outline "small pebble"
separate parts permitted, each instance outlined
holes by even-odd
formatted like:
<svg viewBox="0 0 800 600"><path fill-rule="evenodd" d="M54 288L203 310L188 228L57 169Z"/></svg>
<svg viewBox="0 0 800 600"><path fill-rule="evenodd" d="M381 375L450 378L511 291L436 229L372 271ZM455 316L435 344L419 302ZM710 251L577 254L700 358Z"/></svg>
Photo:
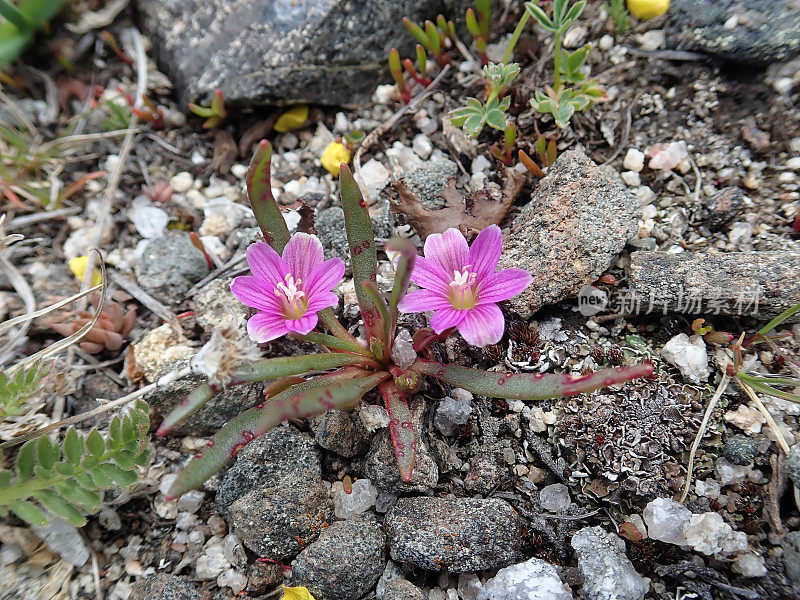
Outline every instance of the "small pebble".
<svg viewBox="0 0 800 600"><path fill-rule="evenodd" d="M192 186L194 181L192 175L189 173L184 171L177 174L170 179L170 184L176 193L187 193Z"/></svg>
<svg viewBox="0 0 800 600"><path fill-rule="evenodd" d="M627 151L623 161L623 165L625 169L639 173L643 170L645 157L644 153L636 149L632 148Z"/></svg>

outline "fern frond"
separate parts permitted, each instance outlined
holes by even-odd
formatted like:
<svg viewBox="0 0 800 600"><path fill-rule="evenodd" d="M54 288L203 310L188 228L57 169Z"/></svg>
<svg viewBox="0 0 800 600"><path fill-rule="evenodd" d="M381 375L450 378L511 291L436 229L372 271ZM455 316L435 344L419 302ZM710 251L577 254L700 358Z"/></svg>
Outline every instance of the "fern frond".
<svg viewBox="0 0 800 600"><path fill-rule="evenodd" d="M43 378L47 375L49 367L40 363L25 369L21 369L10 377L4 373L0 373L0 422L7 417L19 414L23 409L25 403L36 391Z"/></svg>
<svg viewBox="0 0 800 600"><path fill-rule="evenodd" d="M98 510L102 504L98 492L115 486L128 487L137 482L136 466L145 466L149 460L148 435L150 422L148 405L140 400L127 415L115 416L110 423L108 433L105 437L94 429L84 436L72 428L68 430L60 446L54 444L46 437L28 441L19 450L13 472L0 470L0 515L6 515L9 511L30 524L40 526L46 524L50 515L61 517L77 527L86 523L85 514Z"/></svg>

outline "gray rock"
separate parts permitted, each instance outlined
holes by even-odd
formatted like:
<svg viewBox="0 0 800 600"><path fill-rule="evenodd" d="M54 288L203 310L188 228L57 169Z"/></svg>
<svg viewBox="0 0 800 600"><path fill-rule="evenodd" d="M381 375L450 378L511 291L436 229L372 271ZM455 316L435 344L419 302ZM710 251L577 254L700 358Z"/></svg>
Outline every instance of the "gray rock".
<svg viewBox="0 0 800 600"><path fill-rule="evenodd" d="M419 588L409 581L402 579L397 579L390 582L386 587L384 600L425 600L425 596Z"/></svg>
<svg viewBox="0 0 800 600"><path fill-rule="evenodd" d="M786 473L795 485L800 486L800 444L796 444L791 447L786 459L785 464Z"/></svg>
<svg viewBox="0 0 800 600"><path fill-rule="evenodd" d="M340 258L347 263L349 270L349 260L350 254L346 235L344 215L343 209L337 205L323 210L315 218L315 225L318 236L322 243L326 259L336 257ZM377 238L390 238L394 221L394 217L391 212L388 200L381 198L378 203L369 208L374 232Z"/></svg>
<svg viewBox="0 0 800 600"><path fill-rule="evenodd" d="M236 328L243 325L248 315L248 308L237 299L230 290L231 279L217 279L204 286L195 299L195 318L198 325L204 330L207 335L211 334L214 329L223 328Z"/></svg>
<svg viewBox="0 0 800 600"><path fill-rule="evenodd" d="M554 303L577 293L580 288L595 281L611 264L615 257L635 234L640 210L638 202L619 178L600 168L582 152L572 150L562 153L531 195L531 200L513 222L510 233L504 236L500 268L523 268L533 275L533 282L525 291L510 300L511 309L527 320L542 306Z"/></svg>
<svg viewBox="0 0 800 600"><path fill-rule="evenodd" d="M358 416L348 411L330 410L315 420L316 429L315 436L315 441L322 447L341 456L349 458L362 453L367 448L369 441L369 435Z"/></svg>
<svg viewBox="0 0 800 600"><path fill-rule="evenodd" d="M164 237L152 240L146 246L135 266L135 272L139 285L158 300L167 304L182 301L186 292L209 272L208 265L202 253L193 246L188 236L182 233L171 233Z"/></svg>
<svg viewBox="0 0 800 600"><path fill-rule="evenodd" d="M657 246L657 240L652 237L649 236L645 237L635 237L628 241L628 245L633 248L639 250L655 250Z"/></svg>
<svg viewBox="0 0 800 600"><path fill-rule="evenodd" d="M299 555L292 565L292 585L306 586L313 595L321 600L350 600L361 598L373 587L383 571L386 564L385 550L386 536L373 514L363 514L333 524L319 538Z"/></svg>
<svg viewBox="0 0 800 600"><path fill-rule="evenodd" d="M518 561L521 557L521 551L526 533L524 521L507 502L497 499L451 498L400 498L396 505L387 513L386 522L391 559L428 570L452 572L472 572L503 567Z"/></svg>
<svg viewBox="0 0 800 600"><path fill-rule="evenodd" d="M669 9L666 31L666 42L668 47L676 49L705 52L724 59L756 65L791 59L800 53L800 8L795 0L775 0L765 4L762 0L673 0Z"/></svg>
<svg viewBox="0 0 800 600"><path fill-rule="evenodd" d="M497 458L491 453L481 452L470 459L469 470L464 479L464 485L466 490L476 493L486 495L500 483L501 473Z"/></svg>
<svg viewBox="0 0 800 600"><path fill-rule="evenodd" d="M283 476L277 484L272 486L264 485L255 488L235 500L227 509L230 525L242 543L261 557L273 560L281 560L294 556L317 538L333 519L333 504L328 495L328 491L318 474L311 471L301 471Z"/></svg>
<svg viewBox="0 0 800 600"><path fill-rule="evenodd" d="M728 438L723 447L723 454L726 459L733 464L743 466L751 464L758 454L758 444L754 439L742 434L737 434Z"/></svg>
<svg viewBox="0 0 800 600"><path fill-rule="evenodd" d="M182 105L194 100L209 100L216 89L220 89L228 103L275 103L304 102L334 105L367 101L378 82L390 80L386 60L388 50L397 47L403 57L413 55L414 41L404 28L402 18L406 16L419 23L442 13L453 19L461 17L469 3L462 0L412 0L401 3L379 0L364 2L294 0L222 1L184 0L178 3L170 0L139 0L138 4L144 27L154 42L156 53L175 85Z"/></svg>
<svg viewBox="0 0 800 600"><path fill-rule="evenodd" d="M642 600L649 590L649 580L640 576L635 570L632 564L625 554L625 545L621 538L607 532L599 526L583 528L574 535L571 542L577 556L579 572L583 581L582 595L589 600Z"/></svg>
<svg viewBox="0 0 800 600"><path fill-rule="evenodd" d="M354 464L357 472L370 480L379 489L399 495L415 492L420 493L428 492L438 483L439 471L437 464L431 455L422 435L422 418L425 408L424 400L415 397L410 404L416 447L416 456L411 478L407 483L400 475L388 428L383 428L373 437L368 453L364 459Z"/></svg>
<svg viewBox="0 0 800 600"><path fill-rule="evenodd" d="M263 401L263 383L257 382L227 388L216 395L183 423L175 427L171 433L178 435L206 435L215 433L237 415ZM206 377L199 375L190 375L167 386L156 388L144 398L148 403L156 416L160 419L169 414L171 410L183 402L196 387L206 382ZM191 358L184 358L167 364L161 371L159 376L188 365Z"/></svg>
<svg viewBox="0 0 800 600"><path fill-rule="evenodd" d="M456 176L459 168L455 162L446 159L428 162L410 172L405 174L400 178L407 186L409 190L419 197L424 207L428 210L436 210L444 207L446 201L437 194L443 189L450 179Z"/></svg>
<svg viewBox="0 0 800 600"><path fill-rule="evenodd" d="M785 571L787 576L792 582L795 589L800 593L800 532L796 531L787 534L780 543L783 550L783 558Z"/></svg>
<svg viewBox="0 0 800 600"><path fill-rule="evenodd" d="M247 569L248 582L246 588L251 595L260 595L266 593L268 590L284 580L284 573L281 564L255 560Z"/></svg>
<svg viewBox="0 0 800 600"><path fill-rule="evenodd" d="M163 600L202 600L202 597L191 582L185 577L172 575L164 573L157 573L151 576L140 578L134 583L128 600L152 600L156 598Z"/></svg>
<svg viewBox="0 0 800 600"><path fill-rule="evenodd" d="M276 486L284 476L303 471L310 471L319 476L321 472L321 459L319 450L309 436L292 427L276 427L263 436L254 440L238 453L234 464L225 474L216 493L216 506L219 513L225 515L229 506L237 499L254 489Z"/></svg>
<svg viewBox="0 0 800 600"><path fill-rule="evenodd" d="M797 302L800 295L800 253L777 252L728 253L698 253L632 252L629 275L631 291L639 303L639 312L646 312L652 304L652 311L661 312L665 309L690 314L721 314L735 316L758 316L762 318L773 318ZM797 314L790 321L799 319Z"/></svg>
<svg viewBox="0 0 800 600"><path fill-rule="evenodd" d="M705 201L705 208L707 213L703 220L712 231L718 231L723 229L741 214L749 201L743 190L737 187L726 187L718 191Z"/></svg>

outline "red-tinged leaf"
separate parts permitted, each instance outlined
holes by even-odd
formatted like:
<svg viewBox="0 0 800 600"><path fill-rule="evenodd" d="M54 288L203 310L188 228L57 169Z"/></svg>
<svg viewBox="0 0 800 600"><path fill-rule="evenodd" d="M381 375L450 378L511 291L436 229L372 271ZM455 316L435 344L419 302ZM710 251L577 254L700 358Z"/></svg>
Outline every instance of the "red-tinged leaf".
<svg viewBox="0 0 800 600"><path fill-rule="evenodd" d="M271 177L270 173L272 150L271 146L267 140L261 140L250 164L246 178L248 196L257 222L262 231L266 242L275 249L278 253L282 253L284 246L288 243L290 236L287 225L271 191Z"/></svg>
<svg viewBox="0 0 800 600"><path fill-rule="evenodd" d="M63 201L69 198L74 194L85 186L89 181L94 180L106 175L107 171L98 171L90 173L84 175L66 187L59 195L59 201Z"/></svg>
<svg viewBox="0 0 800 600"><path fill-rule="evenodd" d="M363 376L364 371L354 368L352 373L344 373L338 378L333 374L316 378L290 388L271 399L261 412L261 418L254 433L260 435L291 418L304 418L333 409L345 410L354 406L365 394L390 376L387 372L381 371Z"/></svg>
<svg viewBox="0 0 800 600"><path fill-rule="evenodd" d="M177 406L167 415L157 430L157 436L163 436L170 432L173 428L182 423L206 404L220 390L207 384L202 384L196 388Z"/></svg>
<svg viewBox="0 0 800 600"><path fill-rule="evenodd" d="M378 306L364 287L363 283L370 282L376 285L377 263L377 253L372 225L367 208L360 189L347 165L343 164L340 171L341 202L345 217L345 224L350 253L355 289L368 340L371 338L382 339L383 325Z"/></svg>
<svg viewBox="0 0 800 600"><path fill-rule="evenodd" d="M524 400L537 400L571 396L592 391L607 386L651 375L653 371L653 363L646 362L624 367L603 370L585 375L522 373L504 373L488 372L456 365L447 365L433 361L418 359L409 369L424 375L428 375L482 396Z"/></svg>
<svg viewBox="0 0 800 600"><path fill-rule="evenodd" d="M386 250L400 253L397 263L393 288L391 293L389 305L390 340L394 339L398 315L398 305L407 292L412 272L414 267L417 254L416 248L409 240L395 237L390 240L386 246Z"/></svg>
<svg viewBox="0 0 800 600"><path fill-rule="evenodd" d="M415 439L411 414L406 398L393 381L386 381L380 384L379 388L384 400L385 406L389 414L390 420L389 429L397 463L402 479L407 482L411 480L415 461Z"/></svg>

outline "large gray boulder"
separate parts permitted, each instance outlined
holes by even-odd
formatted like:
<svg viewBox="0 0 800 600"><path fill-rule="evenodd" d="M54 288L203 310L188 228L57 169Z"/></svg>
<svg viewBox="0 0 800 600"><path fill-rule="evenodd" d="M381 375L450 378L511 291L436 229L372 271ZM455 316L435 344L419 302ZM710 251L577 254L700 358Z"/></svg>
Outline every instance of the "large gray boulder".
<svg viewBox="0 0 800 600"><path fill-rule="evenodd" d="M378 83L388 80L387 52L394 47L410 57L414 43L401 21L404 15L419 23L441 13L454 20L461 20L469 2L465 0L409 0L402 2L375 0L360 2L341 0L139 0L138 5L144 29L154 42L157 57L174 82L181 103L207 100L219 88L228 102L273 104L305 102L333 105L367 100Z"/></svg>

